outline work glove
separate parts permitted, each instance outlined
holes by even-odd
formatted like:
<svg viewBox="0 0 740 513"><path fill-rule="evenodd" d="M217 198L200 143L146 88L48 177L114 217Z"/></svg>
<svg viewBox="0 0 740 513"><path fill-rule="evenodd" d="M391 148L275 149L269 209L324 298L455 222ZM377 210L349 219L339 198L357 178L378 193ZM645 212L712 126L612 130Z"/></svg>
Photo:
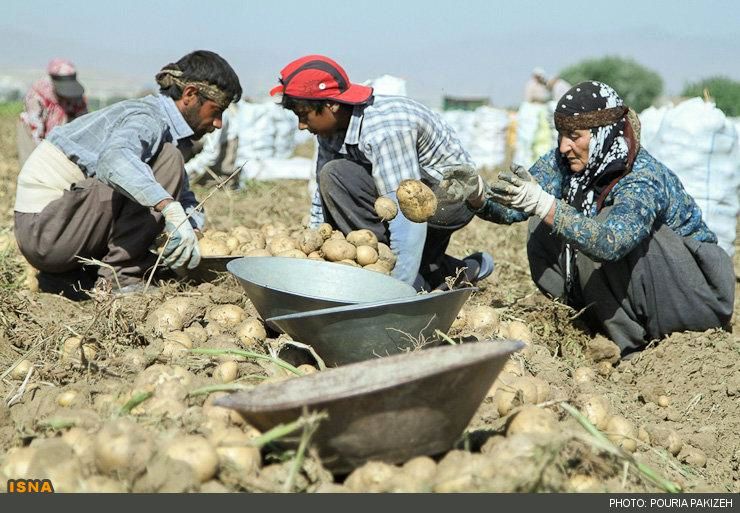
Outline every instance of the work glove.
<svg viewBox="0 0 740 513"><path fill-rule="evenodd" d="M476 208L479 208L485 200L485 194L487 187L486 183L474 167L467 165L461 165L452 168L444 172L443 177L437 189L437 199L440 204L449 204L460 203L466 201Z"/></svg>
<svg viewBox="0 0 740 513"><path fill-rule="evenodd" d="M509 171L502 171L495 182L491 185L488 195L495 201L503 205L544 219L550 211L555 200L554 196L544 191L525 168L516 164L512 164Z"/></svg>
<svg viewBox="0 0 740 513"><path fill-rule="evenodd" d="M165 220L165 234L170 237L169 241L165 246L162 253L165 264L172 269L179 275L185 274L187 270L197 267L201 259L197 236L180 203L176 201L172 201L161 210Z"/></svg>

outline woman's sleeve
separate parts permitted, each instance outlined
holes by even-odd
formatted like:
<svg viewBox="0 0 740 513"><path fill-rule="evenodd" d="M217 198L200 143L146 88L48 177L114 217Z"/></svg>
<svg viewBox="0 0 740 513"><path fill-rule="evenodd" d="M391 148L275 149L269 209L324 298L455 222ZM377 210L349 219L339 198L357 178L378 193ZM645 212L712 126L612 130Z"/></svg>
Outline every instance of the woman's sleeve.
<svg viewBox="0 0 740 513"><path fill-rule="evenodd" d="M649 235L658 216L664 209L667 201L666 194L655 181L644 179L631 180L630 177L619 183L612 192L614 201L610 209L604 217L596 218L587 217L563 201L557 201L554 222L554 232L588 256L597 261L615 261L624 257Z"/></svg>

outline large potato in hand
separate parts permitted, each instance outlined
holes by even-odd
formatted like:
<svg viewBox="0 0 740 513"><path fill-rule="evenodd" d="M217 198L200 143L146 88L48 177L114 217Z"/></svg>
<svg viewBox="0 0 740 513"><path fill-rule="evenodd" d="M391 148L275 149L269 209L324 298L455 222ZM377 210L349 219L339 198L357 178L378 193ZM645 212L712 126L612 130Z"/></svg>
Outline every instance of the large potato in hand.
<svg viewBox="0 0 740 513"><path fill-rule="evenodd" d="M397 190L397 196L400 208L405 217L414 222L420 223L425 222L435 214L437 207L437 198L429 187L420 181L416 180L404 180L400 184Z"/></svg>

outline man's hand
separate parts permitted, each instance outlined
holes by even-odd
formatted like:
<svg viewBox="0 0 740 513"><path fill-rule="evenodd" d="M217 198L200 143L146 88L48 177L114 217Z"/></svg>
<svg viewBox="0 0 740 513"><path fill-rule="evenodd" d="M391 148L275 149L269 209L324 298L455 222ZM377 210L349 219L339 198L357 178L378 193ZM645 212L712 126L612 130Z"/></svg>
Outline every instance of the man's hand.
<svg viewBox="0 0 740 513"><path fill-rule="evenodd" d="M497 202L508 207L534 215L544 219L550 211L555 201L555 197L544 191L525 168L512 163L510 171L503 171L499 174L498 178L492 185L488 195Z"/></svg>
<svg viewBox="0 0 740 513"><path fill-rule="evenodd" d="M170 238L162 253L165 264L179 274L184 274L187 269L194 269L200 262L201 258L196 234L183 209L182 205L176 201L172 201L161 210L165 220L165 232Z"/></svg>
<svg viewBox="0 0 740 513"><path fill-rule="evenodd" d="M468 165L461 165L445 171L443 179L439 184L437 191L438 201L443 204L461 203L465 200L475 208L479 208L485 200L486 184L475 168Z"/></svg>

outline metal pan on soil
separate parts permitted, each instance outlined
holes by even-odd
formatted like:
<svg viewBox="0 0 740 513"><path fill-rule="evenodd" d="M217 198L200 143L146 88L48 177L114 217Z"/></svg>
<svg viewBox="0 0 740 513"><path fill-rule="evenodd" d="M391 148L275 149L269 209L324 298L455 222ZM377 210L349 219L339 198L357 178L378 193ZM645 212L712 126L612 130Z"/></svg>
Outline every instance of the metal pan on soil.
<svg viewBox="0 0 740 513"><path fill-rule="evenodd" d="M303 410L327 412L329 417L322 421L312 439L325 467L336 473L345 473L371 460L399 463L420 455L434 455L451 449L467 425L510 355L525 345L519 341L486 341L434 348L365 361L277 383L259 385L251 390L238 392L216 400L214 404L238 410L247 421L262 431L297 420Z"/></svg>
<svg viewBox="0 0 740 513"><path fill-rule="evenodd" d="M386 275L360 268L315 260L280 257L244 257L228 262L227 268L237 279L263 319L312 310L354 304L390 300L402 297L414 296L416 292L412 286Z"/></svg>
<svg viewBox="0 0 740 513"><path fill-rule="evenodd" d="M439 341L435 334L436 329L446 334L464 304L476 288L472 287L402 298L388 301L321 309L269 318L265 320L296 340L311 345L328 366L338 366L398 353L424 345L430 347Z"/></svg>

